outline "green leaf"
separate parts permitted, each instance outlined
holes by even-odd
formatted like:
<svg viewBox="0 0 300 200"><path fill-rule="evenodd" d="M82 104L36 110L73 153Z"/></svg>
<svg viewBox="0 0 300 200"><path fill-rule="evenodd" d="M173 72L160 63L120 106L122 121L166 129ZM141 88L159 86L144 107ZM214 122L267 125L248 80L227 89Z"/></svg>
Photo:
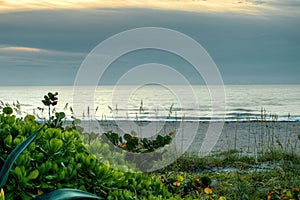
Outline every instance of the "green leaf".
<svg viewBox="0 0 300 200"><path fill-rule="evenodd" d="M12 144L12 135L8 135L4 140L4 144L8 146L11 146Z"/></svg>
<svg viewBox="0 0 300 200"><path fill-rule="evenodd" d="M54 96L50 91L48 94L48 96L51 100L55 97Z"/></svg>
<svg viewBox="0 0 300 200"><path fill-rule="evenodd" d="M59 118L62 119L66 117L64 116L66 116L64 112L59 112Z"/></svg>
<svg viewBox="0 0 300 200"><path fill-rule="evenodd" d="M49 175L45 176L45 179L49 180L53 180L57 178L58 175L56 174L54 175Z"/></svg>
<svg viewBox="0 0 300 200"><path fill-rule="evenodd" d="M49 97L46 95L44 96L44 100L42 100L42 101L45 106L49 106L51 102L50 101Z"/></svg>
<svg viewBox="0 0 300 200"><path fill-rule="evenodd" d="M0 188L1 188L5 185L10 171L14 163L18 157L24 150L35 138L37 136L44 126L40 127L35 133L30 136L24 141L17 146L10 154L5 161L3 167L1 168L0 175Z"/></svg>
<svg viewBox="0 0 300 200"><path fill-rule="evenodd" d="M26 178L27 181L34 179L36 179L38 177L39 173L39 172L36 168L34 171L30 172L30 173Z"/></svg>
<svg viewBox="0 0 300 200"><path fill-rule="evenodd" d="M34 122L35 118L35 116L29 114L25 116L27 117L24 118L25 123L27 123Z"/></svg>
<svg viewBox="0 0 300 200"><path fill-rule="evenodd" d="M50 147L53 152L58 152L56 151L60 150L63 145L63 141L61 139L53 138L50 140Z"/></svg>
<svg viewBox="0 0 300 200"><path fill-rule="evenodd" d="M8 106L9 107L4 107L3 109L3 113L7 114L8 115L12 114L13 113L13 109L12 108Z"/></svg>
<svg viewBox="0 0 300 200"><path fill-rule="evenodd" d="M23 177L23 173L20 167L18 166L17 166L14 171L18 179L21 181Z"/></svg>
<svg viewBox="0 0 300 200"><path fill-rule="evenodd" d="M59 200L78 199L84 199L82 198L89 199L104 199L95 195L84 191L73 189L60 189L53 191L39 196L33 199L34 200Z"/></svg>
<svg viewBox="0 0 300 200"><path fill-rule="evenodd" d="M127 142L131 140L132 138L132 136L128 134L126 134L123 136L124 138Z"/></svg>
<svg viewBox="0 0 300 200"><path fill-rule="evenodd" d="M41 188L44 189L55 189L55 186L47 183L42 182L40 185Z"/></svg>
<svg viewBox="0 0 300 200"><path fill-rule="evenodd" d="M28 148L30 152L31 151L34 151L36 147L35 143L34 142L30 144Z"/></svg>
<svg viewBox="0 0 300 200"><path fill-rule="evenodd" d="M19 137L18 139L17 136L13 141L13 145L17 146L18 145L19 145L21 141Z"/></svg>
<svg viewBox="0 0 300 200"><path fill-rule="evenodd" d="M59 180L61 180L65 179L65 171L64 170L60 170L59 174L58 178L59 176Z"/></svg>

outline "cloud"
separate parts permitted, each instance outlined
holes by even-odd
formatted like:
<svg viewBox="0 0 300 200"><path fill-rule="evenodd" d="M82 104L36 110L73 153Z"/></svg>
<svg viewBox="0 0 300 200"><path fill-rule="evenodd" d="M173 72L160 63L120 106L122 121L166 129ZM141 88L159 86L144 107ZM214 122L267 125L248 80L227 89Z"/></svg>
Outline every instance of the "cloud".
<svg viewBox="0 0 300 200"><path fill-rule="evenodd" d="M27 47L17 46L3 46L1 47L0 45L0 52L1 50L8 51L23 52L37 52L42 51L42 49L36 48Z"/></svg>
<svg viewBox="0 0 300 200"><path fill-rule="evenodd" d="M73 84L76 73L85 55L79 53L71 52L66 52L43 49L29 47L19 46L10 46L0 45L0 64L1 68L0 79L0 85L65 85L65 84L69 85Z"/></svg>
<svg viewBox="0 0 300 200"><path fill-rule="evenodd" d="M273 7L268 11L270 16L258 21L259 16L245 15L241 13L203 12L188 12L184 11L141 8L102 8L84 9L34 10L18 12L10 12L0 13L0 31L2 47L0 43L0 85L7 84L22 84L22 78L25 74L27 78L23 80L29 84L28 80L37 80L35 84L45 85L71 83L78 69L86 54L102 41L113 35L126 30L138 27L153 26L169 28L186 34L201 43L217 64L227 83L267 83L274 76L282 77L282 82L299 83L299 79L288 78L299 76L300 29L298 15L293 18L282 17L280 14L295 2L291 0L287 0L286 5L274 0L267 1L247 0L239 4L260 7ZM167 60L166 56L150 55L149 59L141 54L124 58L123 63L119 62L112 73L118 73L125 64L129 67L140 64L136 58L149 62L156 61L162 63L170 64L179 68L184 65L177 61ZM259 74L264 74L265 80L258 79ZM5 74L15 74L13 79ZM215 0L207 0L212 4ZM274 12L281 8L282 12ZM108 81L113 76L107 76ZM144 7L142 0L140 7ZM193 73L188 72L191 77ZM233 1L229 0L226 4ZM237 5L238 1L233 2ZM271 15L272 8L274 13Z"/></svg>
<svg viewBox="0 0 300 200"><path fill-rule="evenodd" d="M165 0L141 0L137 1L131 0L74 0L71 1L67 0L54 0L50 1L42 0L20 0L16 1L12 0L0 0L0 12L11 12L31 10L59 10L57 9L65 10L67 9L72 10L76 9L78 10L99 8L106 9L143 8L161 10L183 11L199 13L235 13L260 16L267 16L277 14L277 15L288 16L300 15L300 4L299 0L225 0Z"/></svg>
<svg viewBox="0 0 300 200"><path fill-rule="evenodd" d="M300 1L298 0L283 0L285 1L279 0L274 0L269 3L270 5L277 14L278 12L278 15L282 15L295 17L299 19L300 13Z"/></svg>
<svg viewBox="0 0 300 200"><path fill-rule="evenodd" d="M37 55L41 55L64 56L77 56L82 57L86 55L83 53L71 52L65 51L51 50L39 48L30 47L20 46L15 46L1 45L0 43L0 51L2 54L19 55L24 55L29 54L27 55L32 55L32 53Z"/></svg>
<svg viewBox="0 0 300 200"><path fill-rule="evenodd" d="M74 0L72 2L67 0L52 0L51 2L43 0L21 0L17 1L8 0L0 2L0 11L32 10L43 9L72 9L95 8L145 8L167 10L187 11L196 12L235 12L253 14L260 13L264 10L269 8L267 5L258 0L254 1L246 0L239 1L235 0L170 0L161 0L157 1L149 0L141 0L137 1L129 0Z"/></svg>

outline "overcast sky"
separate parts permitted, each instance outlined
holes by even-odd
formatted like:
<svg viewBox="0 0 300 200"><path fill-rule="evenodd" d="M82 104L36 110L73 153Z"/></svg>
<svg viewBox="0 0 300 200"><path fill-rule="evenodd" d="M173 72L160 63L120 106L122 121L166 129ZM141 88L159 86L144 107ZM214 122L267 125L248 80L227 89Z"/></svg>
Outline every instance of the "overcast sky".
<svg viewBox="0 0 300 200"><path fill-rule="evenodd" d="M60 0L55 1L23 0L18 1L0 0L0 86L13 85L72 85L79 67L87 54L102 41L122 31L140 27L160 27L167 28L182 32L195 40L205 48L219 68L225 84L300 84L300 0L229 0L225 1L217 0L165 0L161 1L145 0L136 1L114 0L90 1L76 0L72 1ZM103 80L103 84L113 84L121 75L134 66L145 63L160 63L173 67L189 79L191 83L196 84L201 83L201 77L197 76L187 62L170 53L151 50L130 53L117 60L106 74Z"/></svg>

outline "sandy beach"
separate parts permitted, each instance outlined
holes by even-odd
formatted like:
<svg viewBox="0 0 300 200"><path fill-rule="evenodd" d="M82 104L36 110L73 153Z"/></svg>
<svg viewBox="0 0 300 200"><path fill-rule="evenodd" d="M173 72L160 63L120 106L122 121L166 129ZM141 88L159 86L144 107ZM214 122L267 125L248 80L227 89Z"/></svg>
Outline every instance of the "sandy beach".
<svg viewBox="0 0 300 200"><path fill-rule="evenodd" d="M83 122L81 126L85 127L85 131L89 132L93 131L100 134L104 132L111 131L116 132L121 134L133 132L139 137L155 137L155 133L166 134L170 132L176 132L172 143L176 145L177 151L182 152L194 153L198 154L200 151L207 150L211 153L216 153L235 149L243 153L251 154L254 153L265 152L276 149L284 150L290 152L296 152L300 153L300 122L268 121L248 121L224 122L214 122L176 121L178 122L172 121L165 122L159 121L137 121L139 122L125 121L103 121L91 123L92 122ZM206 140L205 145L203 142Z"/></svg>
<svg viewBox="0 0 300 200"><path fill-rule="evenodd" d="M289 151L300 152L300 148L298 144L300 140L300 122L265 122L253 121L251 122L225 122L223 127L222 132L216 144L212 150L212 152L220 152L235 149L241 152L246 153L256 153L262 151L269 151L275 148L284 150ZM208 126L208 122L203 122L200 126L196 137L194 141L189 150L189 152L197 152L197 147L201 144L203 140L203 136ZM217 122L211 122L214 123L219 123Z"/></svg>

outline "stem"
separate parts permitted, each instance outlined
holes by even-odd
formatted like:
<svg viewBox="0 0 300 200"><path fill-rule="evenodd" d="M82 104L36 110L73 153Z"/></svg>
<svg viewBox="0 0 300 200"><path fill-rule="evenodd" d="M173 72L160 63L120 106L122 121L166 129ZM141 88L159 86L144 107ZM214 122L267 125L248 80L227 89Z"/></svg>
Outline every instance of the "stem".
<svg viewBox="0 0 300 200"><path fill-rule="evenodd" d="M48 111L48 116L49 114L48 118L49 116L48 123L49 127L50 126L51 118L50 120L51 115L50 117L51 113L51 109L49 104Z"/></svg>

